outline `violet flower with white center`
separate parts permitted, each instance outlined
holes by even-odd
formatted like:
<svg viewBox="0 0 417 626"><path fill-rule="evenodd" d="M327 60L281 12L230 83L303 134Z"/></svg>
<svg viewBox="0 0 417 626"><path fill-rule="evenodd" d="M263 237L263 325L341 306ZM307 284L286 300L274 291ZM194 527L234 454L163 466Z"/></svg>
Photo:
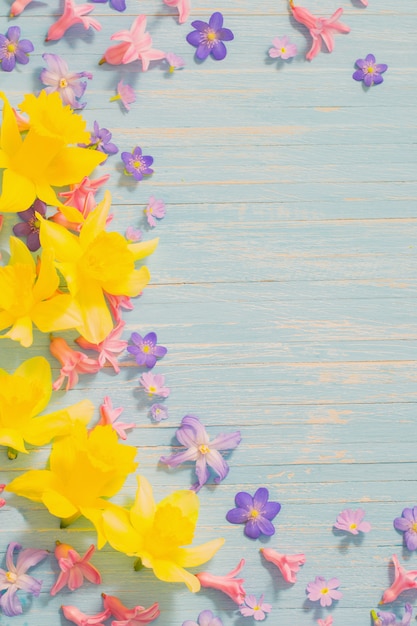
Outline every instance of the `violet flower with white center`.
<svg viewBox="0 0 417 626"><path fill-rule="evenodd" d="M196 461L196 467L195 469L198 481L190 488L197 493L210 477L209 466L217 476L214 480L216 484L220 483L227 475L229 471L229 467L219 451L227 451L236 448L239 444L241 440L241 435L239 431L235 431L230 433L221 433L211 441L207 432L204 426L196 416L187 415L182 420L180 428L177 431L175 436L181 444L187 448L185 451L173 454L169 456L160 458L160 462L167 465L172 468L188 461Z"/></svg>
<svg viewBox="0 0 417 626"><path fill-rule="evenodd" d="M223 626L223 622L219 617L215 617L211 610L205 610L200 613L198 617L198 621L196 622L192 620L187 620L183 622L182 626Z"/></svg>
<svg viewBox="0 0 417 626"><path fill-rule="evenodd" d="M343 510L337 517L337 520L333 527L347 532L356 535L360 532L366 533L370 531L371 527L370 523L362 520L365 516L365 511L360 508L356 510L348 509Z"/></svg>
<svg viewBox="0 0 417 626"><path fill-rule="evenodd" d="M152 174L154 170L149 167L153 162L153 157L148 155L142 155L142 149L138 146L134 148L133 153L125 152L121 152L121 157L125 166L125 174L133 176L137 181L141 181L144 175L148 175Z"/></svg>
<svg viewBox="0 0 417 626"><path fill-rule="evenodd" d="M151 397L153 396L168 397L170 393L170 389L167 387L165 387L165 376L161 374L154 374L151 372L144 372L139 380L140 383Z"/></svg>
<svg viewBox="0 0 417 626"><path fill-rule="evenodd" d="M85 81L81 81L82 78L92 79L93 75L89 72L70 72L66 61L58 55L50 53L46 53L41 56L45 60L48 67L43 69L40 75L40 80L46 86L44 91L48 94L57 91L60 95L62 100L65 105L69 105L74 109L81 109L85 107L86 103L80 103L79 100L84 94L87 84Z"/></svg>
<svg viewBox="0 0 417 626"><path fill-rule="evenodd" d="M165 217L166 213L165 203L160 199L156 199L153 195L149 199L147 207L144 210L149 226L153 228L157 225L155 218L159 219L163 219Z"/></svg>
<svg viewBox="0 0 417 626"><path fill-rule="evenodd" d="M291 42L287 36L280 37L282 38L276 37L272 40L273 47L269 49L268 53L271 58L280 58L284 60L294 57L297 53L297 46Z"/></svg>
<svg viewBox="0 0 417 626"><path fill-rule="evenodd" d="M168 66L168 73L170 74L174 73L175 70L179 69L183 69L185 65L185 62L183 58L173 53L167 53L165 57L165 61L167 62Z"/></svg>
<svg viewBox="0 0 417 626"><path fill-rule="evenodd" d="M280 502L268 501L269 495L268 489L261 487L258 488L253 497L248 492L238 492L235 497L236 508L229 510L226 516L227 521L233 524L245 524L244 534L252 539L257 539L261 535L272 536L275 532L275 528L271 522L281 510Z"/></svg>
<svg viewBox="0 0 417 626"><path fill-rule="evenodd" d="M394 613L383 611L376 612L371 610L371 615L374 622L374 626L409 626L411 621L412 616L413 608L410 603L406 603L404 607L404 613L403 617L401 621L397 621L397 617Z"/></svg>
<svg viewBox="0 0 417 626"><path fill-rule="evenodd" d="M150 407L150 411L152 419L157 422L159 422L162 420L168 419L169 415L168 414L168 409L163 404L155 403Z"/></svg>
<svg viewBox="0 0 417 626"><path fill-rule="evenodd" d="M136 101L136 96L133 88L129 84L124 84L121 79L117 85L117 95L110 98L110 102L120 100L125 108L130 111L130 104Z"/></svg>
<svg viewBox="0 0 417 626"><path fill-rule="evenodd" d="M26 39L19 40L21 33L20 27L16 26L10 26L6 35L0 34L0 64L3 71L10 72L15 68L17 62L21 64L27 64L29 61L29 53L33 51L34 47L31 41Z"/></svg>
<svg viewBox="0 0 417 626"><path fill-rule="evenodd" d="M368 54L365 59L357 59L354 64L360 68L353 73L352 78L357 81L363 81L367 87L382 83L384 79L381 75L383 73L388 69L388 65L384 64L377 64L374 54Z"/></svg>
<svg viewBox="0 0 417 626"><path fill-rule="evenodd" d="M36 215L36 212L44 217L46 213L46 205L41 199L36 199L34 203L29 208L24 211L18 212L17 214L23 222L15 224L13 227L13 233L18 237L26 237L26 244L29 250L33 252L37 251L40 247L40 237L39 239L40 222Z"/></svg>
<svg viewBox="0 0 417 626"><path fill-rule="evenodd" d="M48 556L48 551L44 550L29 548L22 550L19 554L16 561L16 566L13 562L13 552L21 550L22 545L12 541L7 548L6 557L6 564L7 570L0 568L0 590L5 591L0 598L0 607L3 613L8 617L12 617L23 613L22 605L17 595L18 590L22 590L33 595L34 597L38 597L40 593L42 582L27 574L28 570L36 565Z"/></svg>
<svg viewBox="0 0 417 626"><path fill-rule="evenodd" d="M257 621L263 621L266 617L266 613L270 612L272 608L272 605L264 602L264 595L261 595L259 602L254 595L249 594L245 597L244 601L245 605L240 608L240 613L245 617L253 617Z"/></svg>
<svg viewBox="0 0 417 626"><path fill-rule="evenodd" d="M208 23L198 20L192 22L191 26L196 29L187 35L186 40L193 46L197 48L196 53L196 57L201 60L206 59L210 54L216 60L221 60L225 58L227 51L223 41L230 41L234 39L232 31L223 27L223 15L219 12L215 12L211 16Z"/></svg>
<svg viewBox="0 0 417 626"><path fill-rule="evenodd" d="M395 529L404 532L404 541L408 550L412 551L417 549L417 505L412 508L405 508L402 512L402 516L394 519L393 524Z"/></svg>
<svg viewBox="0 0 417 626"><path fill-rule="evenodd" d="M157 335L153 332L149 333L143 337L139 333L133 332L130 339L135 345L127 347L127 351L135 356L136 363L140 366L145 366L151 370L156 365L157 359L165 356L167 352L167 348L157 345Z"/></svg>
<svg viewBox="0 0 417 626"><path fill-rule="evenodd" d="M108 155L116 154L119 150L117 146L113 143L111 143L112 133L108 129L104 128L100 128L98 122L94 120L94 131L90 133L90 144L78 144L79 148L80 147L97 150L104 153Z"/></svg>
<svg viewBox="0 0 417 626"><path fill-rule="evenodd" d="M320 605L323 607L330 606L334 600L340 600L344 594L336 589L340 586L340 582L338 578L333 578L327 581L325 578L318 576L306 586L306 592L310 601L320 601Z"/></svg>

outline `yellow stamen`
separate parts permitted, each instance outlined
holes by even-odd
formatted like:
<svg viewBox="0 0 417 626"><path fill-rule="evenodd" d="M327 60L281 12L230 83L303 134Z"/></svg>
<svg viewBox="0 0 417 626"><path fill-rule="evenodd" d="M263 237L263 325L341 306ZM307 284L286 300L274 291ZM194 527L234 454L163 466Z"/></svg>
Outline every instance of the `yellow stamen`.
<svg viewBox="0 0 417 626"><path fill-rule="evenodd" d="M207 40L210 41L215 41L216 39L216 33L211 31L210 30L207 34Z"/></svg>
<svg viewBox="0 0 417 626"><path fill-rule="evenodd" d="M257 518L259 516L259 512L255 509L252 509L251 514L250 512L250 517L255 518Z"/></svg>
<svg viewBox="0 0 417 626"><path fill-rule="evenodd" d="M59 87L62 89L67 87L68 85L68 83L66 79L65 78L61 78L59 82Z"/></svg>
<svg viewBox="0 0 417 626"><path fill-rule="evenodd" d="M210 451L209 447L205 444L203 444L199 446L199 449L200 453L205 454L209 453Z"/></svg>
<svg viewBox="0 0 417 626"><path fill-rule="evenodd" d="M8 571L7 571L5 575L7 581L11 583L15 583L17 579L17 575L15 573Z"/></svg>

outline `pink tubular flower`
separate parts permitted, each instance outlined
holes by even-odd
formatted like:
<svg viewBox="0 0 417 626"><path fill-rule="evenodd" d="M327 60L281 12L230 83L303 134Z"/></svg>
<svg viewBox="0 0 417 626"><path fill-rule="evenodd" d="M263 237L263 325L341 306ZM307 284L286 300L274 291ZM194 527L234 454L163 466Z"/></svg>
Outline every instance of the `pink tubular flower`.
<svg viewBox="0 0 417 626"><path fill-rule="evenodd" d="M61 571L56 582L51 589L50 594L53 596L66 585L73 591L81 587L84 581L84 577L89 581L95 584L101 584L101 576L98 570L88 562L96 548L92 544L82 558L70 545L56 541L57 545L55 549L55 556Z"/></svg>
<svg viewBox="0 0 417 626"><path fill-rule="evenodd" d="M409 589L417 589L417 570L412 570L406 571L399 563L397 556L395 554L391 557L395 568L395 578L393 583L383 594L380 604L392 602L403 592Z"/></svg>
<svg viewBox="0 0 417 626"><path fill-rule="evenodd" d="M299 570L300 566L304 564L306 559L304 554L299 554L291 555L279 553L272 549L268 548L261 548L260 551L263 557L268 561L274 564L280 571L285 581L289 583L296 583L296 574Z"/></svg>
<svg viewBox="0 0 417 626"><path fill-rule="evenodd" d="M320 605L323 607L330 606L334 600L342 599L343 593L337 590L340 584L339 579L333 578L328 581L322 577L317 576L314 581L308 583L306 590L309 601L320 601Z"/></svg>
<svg viewBox="0 0 417 626"><path fill-rule="evenodd" d="M356 510L348 509L343 510L338 516L335 525L334 523L334 528L348 532L352 534L357 535L360 531L365 533L371 531L371 526L367 521L362 521L365 515L365 511L360 508Z"/></svg>
<svg viewBox="0 0 417 626"><path fill-rule="evenodd" d="M50 351L54 357L58 359L62 366L59 377L53 384L53 388L56 392L61 387L66 377L68 378L66 387L66 391L73 388L78 382L79 374L87 373L89 374L96 373L100 370L100 366L97 360L89 358L84 354L69 347L67 343L63 338L56 337L51 339L50 344Z"/></svg>
<svg viewBox="0 0 417 626"><path fill-rule="evenodd" d="M59 196L65 199L65 205L74 207L82 213L86 218L93 207L89 208L87 215L84 214L86 206L86 200L92 195L94 197L100 187L107 182L111 175L107 174L99 178L93 180L88 177L84 177L80 183L70 185L70 191L64 192L60 192Z"/></svg>
<svg viewBox="0 0 417 626"><path fill-rule="evenodd" d="M130 104L136 101L136 96L134 90L130 85L126 84L125 85L121 79L117 86L117 95L110 98L110 102L120 100L126 109L126 110L130 110Z"/></svg>
<svg viewBox="0 0 417 626"><path fill-rule="evenodd" d="M132 609L127 609L117 597L109 595L102 593L104 608L110 611L111 615L116 618L116 621L112 621L112 626L139 626L143 624L147 624L155 620L160 615L159 604L155 603L146 609L142 606L138 605Z"/></svg>
<svg viewBox="0 0 417 626"><path fill-rule="evenodd" d="M264 596L265 595L261 595L259 602L254 595L249 595L245 597L245 606L240 607L240 612L243 616L248 617L253 617L257 621L263 621L266 617L266 613L270 612L272 608L271 604L263 602Z"/></svg>
<svg viewBox="0 0 417 626"><path fill-rule="evenodd" d="M154 395L164 397L168 397L170 393L170 389L164 386L165 384L165 379L164 375L160 374L154 374L151 372L144 372L140 378L139 381L144 388L150 396Z"/></svg>
<svg viewBox="0 0 417 626"><path fill-rule="evenodd" d="M105 52L100 64L106 62L112 65L125 64L138 60L141 61L143 71L147 71L150 61L164 59L165 53L159 50L152 48L152 39L149 33L145 32L146 26L146 16L142 14L137 16L129 30L118 31L111 36L111 40L118 40L123 42L114 46L110 46Z"/></svg>
<svg viewBox="0 0 417 626"><path fill-rule="evenodd" d="M333 615L332 617L331 615L324 619L319 619L317 620L318 626L332 626L333 624Z"/></svg>
<svg viewBox="0 0 417 626"><path fill-rule="evenodd" d="M189 16L191 7L191 0L163 0L166 5L172 7L176 7L178 10L179 16L178 20L180 24L186 22Z"/></svg>
<svg viewBox="0 0 417 626"><path fill-rule="evenodd" d="M105 293L106 298L111 312L114 319L117 323L121 321L121 309L128 310L133 310L134 308L130 298L127 296L122 296Z"/></svg>
<svg viewBox="0 0 417 626"><path fill-rule="evenodd" d="M87 31L91 27L97 31L101 31L101 24L96 20L87 16L94 8L94 4L88 4L76 5L73 0L65 0L64 11L62 15L49 29L45 40L46 42L60 39L70 27L76 24L82 24Z"/></svg>
<svg viewBox="0 0 417 626"><path fill-rule="evenodd" d="M74 341L83 349L88 349L93 350L99 353L98 362L100 368L103 368L107 360L112 365L116 373L120 373L120 368L116 356L124 352L129 342L119 339L122 333L126 322L120 321L103 341L98 344L91 343L81 336Z"/></svg>
<svg viewBox="0 0 417 626"><path fill-rule="evenodd" d="M11 6L10 11L10 17L15 17L21 13L32 0L15 0Z"/></svg>
<svg viewBox="0 0 417 626"><path fill-rule="evenodd" d="M213 588L221 591L230 597L236 604L241 605L244 603L246 592L243 587L244 578L234 578L241 571L245 564L245 559L241 559L237 567L224 576L220 576L205 572L197 573L196 576L199 580L202 587Z"/></svg>
<svg viewBox="0 0 417 626"><path fill-rule="evenodd" d="M154 227L157 225L155 218L162 219L166 215L166 211L164 202L155 198L153 195L149 199L147 207L144 210L145 215L146 215L149 226Z"/></svg>
<svg viewBox="0 0 417 626"><path fill-rule="evenodd" d="M368 6L368 0L361 0L361 1L364 6Z"/></svg>
<svg viewBox="0 0 417 626"><path fill-rule="evenodd" d="M321 40L324 42L329 52L332 52L334 48L334 42L333 35L335 32L344 33L350 32L350 28L338 21L339 17L344 13L342 8L337 9L330 18L317 17L313 15L304 7L294 6L293 0L289 0L294 19L305 26L309 30L313 40L312 47L306 55L306 60L311 60L320 52L321 46Z"/></svg>
<svg viewBox="0 0 417 626"><path fill-rule="evenodd" d="M61 608L66 619L76 624L76 626L106 626L103 622L111 616L111 612L107 609L93 616L89 616L82 612L76 607L71 605L65 605L60 607Z"/></svg>
<svg viewBox="0 0 417 626"><path fill-rule="evenodd" d="M5 499L4 498L0 498L0 508L4 506L6 503ZM5 484L0 484L0 494L3 493L4 490L6 486Z"/></svg>
<svg viewBox="0 0 417 626"><path fill-rule="evenodd" d="M100 419L97 425L111 425L118 435L122 440L126 440L127 436L125 430L136 427L136 423L126 423L120 422L116 424L116 421L123 411L123 408L113 408L111 399L107 396L105 396L103 404L100 407Z"/></svg>

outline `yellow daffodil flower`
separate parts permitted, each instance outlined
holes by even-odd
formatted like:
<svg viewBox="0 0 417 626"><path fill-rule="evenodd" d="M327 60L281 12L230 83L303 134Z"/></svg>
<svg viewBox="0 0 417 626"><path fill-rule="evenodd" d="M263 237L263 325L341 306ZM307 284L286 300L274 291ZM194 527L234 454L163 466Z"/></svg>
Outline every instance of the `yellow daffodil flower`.
<svg viewBox="0 0 417 626"><path fill-rule="evenodd" d="M50 365L44 357L34 357L22 363L12 375L0 368L0 445L9 447L11 459L16 456L15 451L26 453L25 442L35 446L45 445L58 435L64 435L71 431L73 424L76 420L82 420L87 423L91 419L94 409L93 405L86 400L67 408L39 417L38 414L44 410L48 404L52 393L52 378Z"/></svg>
<svg viewBox="0 0 417 626"><path fill-rule="evenodd" d="M62 519L61 525L66 526L82 515L88 519L95 525L98 535L98 544L101 548L106 540L102 531L102 510L116 506L105 499L116 494L121 488L128 474L136 470L137 465L134 461L137 452L136 447L118 443L118 436L111 425L97 426L88 432L85 425L79 421L75 422L69 436L59 438L54 441L47 470L31 470L18 477L6 486L7 490L36 502L42 502L51 514Z"/></svg>
<svg viewBox="0 0 417 626"><path fill-rule="evenodd" d="M8 265L0 268L0 331L11 326L11 329L0 338L9 338L19 342L24 347L32 346L33 339L33 324L42 332L49 332L63 330L77 327L82 321L80 312L71 295L58 293L59 278L54 263L52 250L44 250L41 255L39 267L37 267L30 252L24 243L15 237L10 237L10 244L11 257Z"/></svg>
<svg viewBox="0 0 417 626"><path fill-rule="evenodd" d="M19 109L29 115L29 129L24 139L19 131L18 123L11 107L4 93L0 91L0 98L3 102L3 117L0 132L0 169L4 169L0 207L0 212L15 212L27 210L38 197L49 205L59 207L68 219L81 223L82 215L75 208L64 207L57 197L52 187L59 187L80 182L84 176L88 175L108 157L99 151L76 147L76 143L88 143L91 135L85 130L86 122L79 114L75 114L69 106L64 106L59 94L55 92L47 94L43 89L37 97L32 94L27 94Z"/></svg>
<svg viewBox="0 0 417 626"><path fill-rule="evenodd" d="M152 568L156 577L166 582L184 582L193 593L199 591L200 585L199 579L184 568L198 566L210 560L225 541L221 538L190 548L183 547L192 544L199 508L198 496L190 490L176 491L156 504L154 500L151 485L143 476L137 476L138 487L134 504L129 511L117 506L103 514L105 536L112 547L130 556L138 556L145 567Z"/></svg>
<svg viewBox="0 0 417 626"><path fill-rule="evenodd" d="M106 221L111 204L111 195L106 191L104 199L87 218L83 225L79 236L74 235L61 225L44 219L40 216L40 240L43 248L53 248L58 268L65 278L70 292L79 307L82 317L82 323L76 327L78 331L87 341L96 344L102 342L113 329L114 324L104 294L121 295L132 297L139 295L150 280L149 270L145 265L136 271L134 263L153 253L158 243L158 239L136 243L129 243L119 232L105 232Z"/></svg>

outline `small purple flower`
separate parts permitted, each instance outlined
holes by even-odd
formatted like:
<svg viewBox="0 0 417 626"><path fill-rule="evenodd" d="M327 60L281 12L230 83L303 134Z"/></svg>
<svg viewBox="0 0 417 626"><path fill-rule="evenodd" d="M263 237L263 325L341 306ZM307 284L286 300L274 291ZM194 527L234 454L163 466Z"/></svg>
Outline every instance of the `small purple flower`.
<svg viewBox="0 0 417 626"><path fill-rule="evenodd" d="M377 64L374 55L368 54L365 59L358 59L354 62L360 69L355 71L352 76L353 79L357 81L363 81L366 86L369 87L375 84L379 84L383 82L383 77L380 75L385 72L389 67L385 64Z"/></svg>
<svg viewBox="0 0 417 626"><path fill-rule="evenodd" d="M142 180L144 175L152 174L154 170L149 167L153 162L153 157L142 155L142 149L138 146L134 148L133 153L125 152L120 153L125 166L125 173L130 174L138 181Z"/></svg>
<svg viewBox="0 0 417 626"><path fill-rule="evenodd" d="M13 233L18 237L26 237L26 244L29 250L33 252L37 251L40 247L40 237L39 239L40 222L35 214L37 212L44 217L46 213L46 204L39 199L36 199L34 203L26 210L16 213L24 221L13 226Z"/></svg>
<svg viewBox="0 0 417 626"><path fill-rule="evenodd" d="M153 195L149 199L147 207L144 210L149 226L153 228L157 225L156 219L154 218L160 219L164 218L166 214L165 203L160 199L156 199Z"/></svg>
<svg viewBox="0 0 417 626"><path fill-rule="evenodd" d="M333 600L340 600L344 594L336 589L340 586L340 582L338 578L332 578L327 581L324 577L317 576L314 581L307 583L306 592L310 601L320 601L321 607L331 606Z"/></svg>
<svg viewBox="0 0 417 626"><path fill-rule="evenodd" d="M208 23L198 20L192 22L190 25L196 29L187 35L186 40L193 46L197 48L196 55L199 60L204 60L211 54L215 60L221 60L225 58L227 51L223 41L230 41L234 39L232 31L223 27L223 16L220 12L216 12L211 15Z"/></svg>
<svg viewBox="0 0 417 626"><path fill-rule="evenodd" d="M284 36L280 38L276 36L272 41L273 47L269 49L268 53L271 58L281 58L284 60L294 57L297 53L297 46L289 41L288 36Z"/></svg>
<svg viewBox="0 0 417 626"><path fill-rule="evenodd" d="M126 239L130 242L137 242L141 240L142 238L142 231L139 229L137 229L132 226L128 226L126 230L125 235Z"/></svg>
<svg viewBox="0 0 417 626"><path fill-rule="evenodd" d="M0 34L0 63L3 71L10 72L15 68L16 62L23 64L27 64L29 60L29 53L33 51L34 47L31 41L26 39L19 40L21 33L20 27L16 26L10 26L6 35Z"/></svg>
<svg viewBox="0 0 417 626"><path fill-rule="evenodd" d="M167 352L167 348L157 345L157 335L153 332L149 333L143 337L137 333L132 333L130 340L136 345L127 347L127 351L135 356L136 363L140 366L145 366L150 369L154 367L158 358L164 357Z"/></svg>
<svg viewBox="0 0 417 626"><path fill-rule="evenodd" d="M177 431L175 436L181 444L187 448L185 451L173 454L169 456L160 458L160 462L167 465L172 468L177 466L184 462L191 461L196 461L196 466L195 470L197 475L198 481L190 488L197 493L208 480L210 473L208 467L212 469L218 477L213 480L216 484L220 483L227 475L229 471L228 465L222 456L219 451L226 451L236 448L242 439L239 431L228 433L221 433L211 441L207 432L204 426L196 416L187 415L182 420L180 428Z"/></svg>
<svg viewBox="0 0 417 626"><path fill-rule="evenodd" d="M100 128L98 122L94 120L94 131L90 135L90 144L77 144L81 147L92 149L102 152L108 155L116 154L119 150L117 146L113 143L111 143L112 133L108 129L104 128Z"/></svg>
<svg viewBox="0 0 417 626"><path fill-rule="evenodd" d="M170 52L166 54L165 59L168 65L168 73L170 74L174 73L175 70L179 69L183 69L185 65L185 61L182 57Z"/></svg>
<svg viewBox="0 0 417 626"><path fill-rule="evenodd" d="M17 595L17 590L22 590L33 595L33 596L38 597L40 593L42 582L27 574L27 570L36 565L48 556L48 551L44 550L28 548L21 551L17 558L16 565L13 562L13 553L20 550L22 546L15 542L11 542L7 548L6 557L6 564L7 570L0 568L0 590L5 591L0 598L0 607L5 616L12 617L23 613L23 609L21 603Z"/></svg>
<svg viewBox="0 0 417 626"><path fill-rule="evenodd" d="M377 612L377 615L374 610L371 613L373 617L375 625L382 626L409 626L411 621L413 609L410 603L406 603L404 607L404 614L402 620L397 622L396 614L390 612L382 611Z"/></svg>
<svg viewBox="0 0 417 626"><path fill-rule="evenodd" d="M134 89L128 84L124 84L121 79L117 85L117 95L110 98L110 102L114 101L119 100L121 101L126 110L130 110L130 104L136 101L136 97Z"/></svg>
<svg viewBox="0 0 417 626"><path fill-rule="evenodd" d="M402 516L395 519L393 523L395 529L399 530L400 532L404 532L404 541L408 550L412 551L417 549L417 505L412 508L405 508L402 512Z"/></svg>
<svg viewBox="0 0 417 626"><path fill-rule="evenodd" d="M211 610L204 610L199 614L198 618L198 622L191 620L187 620L183 622L182 626L223 626L223 622L219 617L215 617Z"/></svg>
<svg viewBox="0 0 417 626"><path fill-rule="evenodd" d="M150 411L152 419L157 422L159 422L168 418L169 417L168 413L168 409L163 404L155 403L150 407Z"/></svg>
<svg viewBox="0 0 417 626"><path fill-rule="evenodd" d="M240 611L241 614L246 617L253 617L257 621L263 621L266 617L266 613L268 613L272 610L272 605L264 602L264 595L261 596L258 602L256 596L252 595L246 595L244 601L244 605L241 606Z"/></svg>
<svg viewBox="0 0 417 626"><path fill-rule="evenodd" d="M268 502L269 494L268 488L259 487L253 497L247 492L238 492L235 497L236 508L229 510L226 516L227 521L233 524L245 524L244 531L245 535L253 539L257 539L261 535L272 536L275 532L275 528L271 522L279 512L281 508L281 504L277 502Z"/></svg>
<svg viewBox="0 0 417 626"><path fill-rule="evenodd" d="M337 517L336 524L335 522L334 527L340 530L348 532L352 534L356 535L360 532L366 533L371 530L371 525L367 522L363 520L365 516L365 511L360 508L355 510L350 509L346 509L341 512Z"/></svg>
<svg viewBox="0 0 417 626"><path fill-rule="evenodd" d="M70 72L66 61L59 56L51 53L46 53L41 56L45 60L48 67L43 69L40 75L41 82L46 86L45 91L47 94L57 91L60 95L62 100L65 105L69 105L74 109L81 109L85 107L86 103L80 103L79 100L84 94L87 84L85 81L81 81L81 78L92 79L93 75L88 72Z"/></svg>
<svg viewBox="0 0 417 626"><path fill-rule="evenodd" d="M145 391L151 396L158 396L166 398L170 395L170 388L165 387L165 376L161 374L154 374L151 372L144 372L139 379L140 384L144 387Z"/></svg>
<svg viewBox="0 0 417 626"><path fill-rule="evenodd" d="M124 12L126 8L126 4L125 0L110 0L109 5L114 9L120 12ZM108 1L106 0L92 0L93 2L98 3L105 3Z"/></svg>

